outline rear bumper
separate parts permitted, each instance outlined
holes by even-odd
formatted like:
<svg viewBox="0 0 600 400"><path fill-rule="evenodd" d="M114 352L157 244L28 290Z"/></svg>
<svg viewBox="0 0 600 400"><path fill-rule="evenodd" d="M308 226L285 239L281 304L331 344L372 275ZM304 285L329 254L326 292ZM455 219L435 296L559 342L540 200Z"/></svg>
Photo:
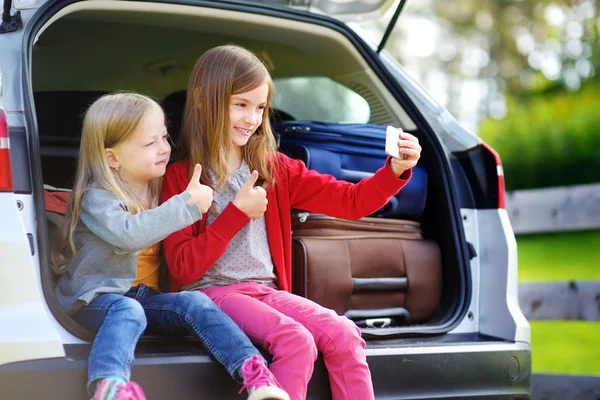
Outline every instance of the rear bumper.
<svg viewBox="0 0 600 400"><path fill-rule="evenodd" d="M529 344L524 343L492 342L480 342L471 344L443 344L424 347L390 348L380 347L367 350L377 398L388 399L411 399L430 398L461 399L486 398L529 399L531 387L531 350Z"/></svg>
<svg viewBox="0 0 600 400"><path fill-rule="evenodd" d="M397 345L405 340L394 341L394 346L382 344L371 344L366 348L377 399L407 399L430 398L459 399L487 398L529 399L531 382L531 354L529 345L517 343L478 342L474 344L447 343L418 345L418 341L409 339L407 345ZM206 353L195 346L188 346L188 351L165 353L167 346L162 345L159 353L156 347L143 345L136 358L132 379L141 384L150 399L197 399L199 395L204 399L238 399L239 384L235 383L222 366ZM69 351L67 357L10 364L0 367L0 386L5 399L31 399L44 398L70 400L86 398L85 387L89 346L83 345ZM309 388L308 399L321 400L330 398L330 388L322 358L319 358Z"/></svg>

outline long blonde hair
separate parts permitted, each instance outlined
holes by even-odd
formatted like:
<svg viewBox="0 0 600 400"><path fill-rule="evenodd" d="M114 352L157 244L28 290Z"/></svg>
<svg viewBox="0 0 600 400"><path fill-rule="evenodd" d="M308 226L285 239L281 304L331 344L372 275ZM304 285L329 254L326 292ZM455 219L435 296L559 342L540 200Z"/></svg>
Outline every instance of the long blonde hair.
<svg viewBox="0 0 600 400"><path fill-rule="evenodd" d="M52 250L52 265L55 272L61 274L68 270L76 254L74 235L80 214L82 199L90 184L95 183L112 193L121 200L131 214L136 214L143 210L144 206L139 194L125 181L117 170L110 168L106 154L105 149L113 147L130 138L134 135L143 119L154 106L162 110L158 103L143 95L127 92L118 92L111 94L105 95L95 101L86 112L83 122L82 134L75 183L67 208L64 225L62 226L57 244ZM149 181L149 194L155 205L159 198L161 178Z"/></svg>
<svg viewBox="0 0 600 400"><path fill-rule="evenodd" d="M229 112L231 96L236 94L245 93L267 83L269 89L266 108L263 113L262 123L243 148L243 156L251 171L256 169L265 188L275 183L273 164L276 160L273 156L277 150L275 139L269 121L270 105L274 90L271 77L266 67L259 58L249 51L241 47L233 45L226 45L213 48L202 55L194 65L188 84L186 101L182 124L180 152L181 157L190 161L189 177L191 177L196 163L203 165L201 181L216 191L223 186L231 172L228 161L231 145ZM209 169L214 173L215 181L211 181L208 174Z"/></svg>

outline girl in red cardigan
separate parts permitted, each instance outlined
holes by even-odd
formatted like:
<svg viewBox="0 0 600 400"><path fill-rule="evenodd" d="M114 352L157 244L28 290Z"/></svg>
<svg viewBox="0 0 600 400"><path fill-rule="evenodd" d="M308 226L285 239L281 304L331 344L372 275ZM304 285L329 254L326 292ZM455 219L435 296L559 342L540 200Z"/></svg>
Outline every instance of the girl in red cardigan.
<svg viewBox="0 0 600 400"><path fill-rule="evenodd" d="M201 182L213 188L213 205L201 220L163 240L173 290L201 290L216 302L252 340L261 344L273 355L271 371L293 400L304 400L318 350L322 352L329 375L333 399L374 399L374 394L360 331L352 321L307 299L291 294L291 207L341 218L357 219L372 213L381 207L406 184L420 156L421 147L414 136L401 131L398 145L403 159L391 158L372 176L355 185L306 169L303 164L277 152L268 117L273 88L271 77L262 62L250 52L237 46L221 46L209 50L196 62L189 81L181 137L182 160L169 166L163 181L162 200L166 200L185 189L196 163L203 165Z"/></svg>

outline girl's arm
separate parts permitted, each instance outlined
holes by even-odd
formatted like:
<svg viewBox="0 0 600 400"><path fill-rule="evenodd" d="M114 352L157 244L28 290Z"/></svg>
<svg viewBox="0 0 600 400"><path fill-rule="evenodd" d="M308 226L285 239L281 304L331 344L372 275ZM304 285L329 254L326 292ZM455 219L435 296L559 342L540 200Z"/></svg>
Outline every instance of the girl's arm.
<svg viewBox="0 0 600 400"><path fill-rule="evenodd" d="M195 282L201 278L220 257L225 251L229 242L235 235L250 219L247 215L233 204L229 204L219 215L204 231L200 231L199 223L184 228L168 236L163 242L164 252L170 274L183 285ZM175 164L167 168L162 187L162 199L169 201L176 194L186 187L188 180L187 164Z"/></svg>
<svg viewBox="0 0 600 400"><path fill-rule="evenodd" d="M132 215L127 211L122 203L115 195L100 187L93 187L86 192L83 198L80 216L81 220L92 232L103 240L126 252L136 252L162 240L170 234L193 223L201 218L200 210L196 204L186 204L191 194L187 192L180 193L158 207Z"/></svg>
<svg viewBox="0 0 600 400"><path fill-rule="evenodd" d="M312 170L308 170L302 162L293 160L282 154L277 154L287 173L291 207L313 212L323 213L333 217L351 219L358 219L373 213L385 205L409 180L412 174L411 169L407 170L399 177L394 174L390 167L390 157L386 160L384 165L371 176L355 184L339 180L330 175L321 174Z"/></svg>

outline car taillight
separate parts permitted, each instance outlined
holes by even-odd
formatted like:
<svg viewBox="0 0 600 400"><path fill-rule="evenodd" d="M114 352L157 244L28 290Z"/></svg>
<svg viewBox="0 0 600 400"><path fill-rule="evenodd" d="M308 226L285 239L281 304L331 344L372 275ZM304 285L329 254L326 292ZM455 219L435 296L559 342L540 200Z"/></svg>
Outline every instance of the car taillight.
<svg viewBox="0 0 600 400"><path fill-rule="evenodd" d="M13 192L12 166L11 165L9 140L8 125L7 118L2 105L2 90L3 86L2 75L0 72L0 192Z"/></svg>
<svg viewBox="0 0 600 400"><path fill-rule="evenodd" d="M503 169L501 159L498 153L490 146L487 143L483 142L481 144L487 151L493 155L496 165L497 174L498 204L498 209L506 209L505 181Z"/></svg>
<svg viewBox="0 0 600 400"><path fill-rule="evenodd" d="M12 170L11 166L9 142L8 127L6 115L0 107L0 192L13 192Z"/></svg>

